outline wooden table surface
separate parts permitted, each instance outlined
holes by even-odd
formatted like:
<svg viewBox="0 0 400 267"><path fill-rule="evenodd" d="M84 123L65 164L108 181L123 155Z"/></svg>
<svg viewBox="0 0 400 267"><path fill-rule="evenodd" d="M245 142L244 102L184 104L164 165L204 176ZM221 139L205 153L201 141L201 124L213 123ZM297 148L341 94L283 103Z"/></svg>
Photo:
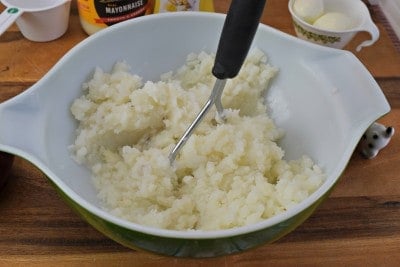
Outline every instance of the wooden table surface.
<svg viewBox="0 0 400 267"><path fill-rule="evenodd" d="M24 265L57 266L113 266L251 266L316 266L320 265L349 266L397 266L400 262L400 133L396 133L388 147L379 153L375 159L365 160L358 153L354 154L339 183L330 197L305 223L282 239L272 244L268 244L243 253L210 259L176 259L128 249L105 237L90 226L72 211L60 198L45 177L34 165L16 156L8 182L0 194L0 266ZM0 37L0 102L12 97L28 88L38 80L71 48L87 36L80 27L75 0L71 12L69 28L66 34L58 40L46 43L35 43L24 39L15 25ZM376 8L370 7L373 18L381 32L381 37L375 45L363 49L359 54L354 49L359 42L368 38L368 34L360 33L346 48L354 53L374 76L391 104L392 111L379 121L385 124L391 125L400 131L400 56L391 31L387 29L385 19ZM290 34L294 34L287 6L287 1L279 0L268 0L262 22ZM230 0L214 0L216 12L226 13Z"/></svg>

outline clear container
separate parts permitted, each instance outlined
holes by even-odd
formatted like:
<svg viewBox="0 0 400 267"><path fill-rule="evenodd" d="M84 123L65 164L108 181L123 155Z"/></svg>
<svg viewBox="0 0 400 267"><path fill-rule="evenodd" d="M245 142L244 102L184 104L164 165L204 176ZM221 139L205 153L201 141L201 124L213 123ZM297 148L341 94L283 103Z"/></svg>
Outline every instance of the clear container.
<svg viewBox="0 0 400 267"><path fill-rule="evenodd" d="M153 0L77 0L79 16L82 27L86 33L90 35L100 30L117 23L130 19L152 13L153 11Z"/></svg>

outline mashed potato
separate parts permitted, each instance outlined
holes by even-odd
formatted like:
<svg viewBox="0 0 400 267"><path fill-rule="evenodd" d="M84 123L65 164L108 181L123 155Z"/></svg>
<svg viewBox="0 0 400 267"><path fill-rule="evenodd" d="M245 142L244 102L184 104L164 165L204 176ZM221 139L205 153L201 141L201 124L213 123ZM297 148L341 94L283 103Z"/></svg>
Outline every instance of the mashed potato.
<svg viewBox="0 0 400 267"><path fill-rule="evenodd" d="M260 50L254 49L250 53L238 76L227 82L222 101L227 111L226 123L217 123L216 112L213 108L183 148L172 168L167 157L173 147L207 100L215 80L211 72L215 57L206 53L190 54L184 66L173 72L162 75L161 80L156 82L142 82L141 78L130 73L129 67L123 62L117 63L109 74L97 67L92 79L83 85L84 95L74 101L71 108L72 113L79 122L76 139L71 148L74 159L90 168L93 174L93 180L105 209L117 216L141 224L160 228L180 230L194 229L209 230L225 229L255 223L280 213L305 199L321 185L325 175L307 156L288 163L283 159L284 151L275 143L283 134L269 117L262 97L270 81L277 73L277 69L267 64L266 57Z"/></svg>

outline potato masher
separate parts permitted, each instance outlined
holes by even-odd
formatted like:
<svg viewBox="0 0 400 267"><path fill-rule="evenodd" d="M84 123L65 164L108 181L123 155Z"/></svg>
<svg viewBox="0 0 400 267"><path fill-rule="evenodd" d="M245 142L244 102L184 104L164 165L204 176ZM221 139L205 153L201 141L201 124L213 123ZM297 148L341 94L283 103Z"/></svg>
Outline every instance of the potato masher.
<svg viewBox="0 0 400 267"><path fill-rule="evenodd" d="M172 166L180 151L192 134L195 129L201 122L214 104L220 118L224 119L224 109L221 100L222 93L228 78L234 78L238 73L247 55L257 29L265 4L266 0L233 0L231 4L227 15L224 24L220 38L213 68L211 73L217 78L214 87L208 100L200 112L186 130L169 155L169 159Z"/></svg>

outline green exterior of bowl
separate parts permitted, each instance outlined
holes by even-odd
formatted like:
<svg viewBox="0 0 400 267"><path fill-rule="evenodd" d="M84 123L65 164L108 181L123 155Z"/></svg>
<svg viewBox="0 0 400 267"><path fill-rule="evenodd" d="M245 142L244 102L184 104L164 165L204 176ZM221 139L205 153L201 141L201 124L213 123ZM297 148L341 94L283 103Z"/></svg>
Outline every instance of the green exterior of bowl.
<svg viewBox="0 0 400 267"><path fill-rule="evenodd" d="M271 243L277 240L291 232L304 222L325 199L329 196L330 190L310 206L294 216L286 220L267 228L249 233L225 238L209 239L191 239L173 238L151 235L132 230L121 226L97 216L84 208L68 196L49 179L48 179L61 197L71 208L93 227L106 236L124 246L136 250L142 250L169 256L199 258L213 257L242 252L264 244Z"/></svg>

